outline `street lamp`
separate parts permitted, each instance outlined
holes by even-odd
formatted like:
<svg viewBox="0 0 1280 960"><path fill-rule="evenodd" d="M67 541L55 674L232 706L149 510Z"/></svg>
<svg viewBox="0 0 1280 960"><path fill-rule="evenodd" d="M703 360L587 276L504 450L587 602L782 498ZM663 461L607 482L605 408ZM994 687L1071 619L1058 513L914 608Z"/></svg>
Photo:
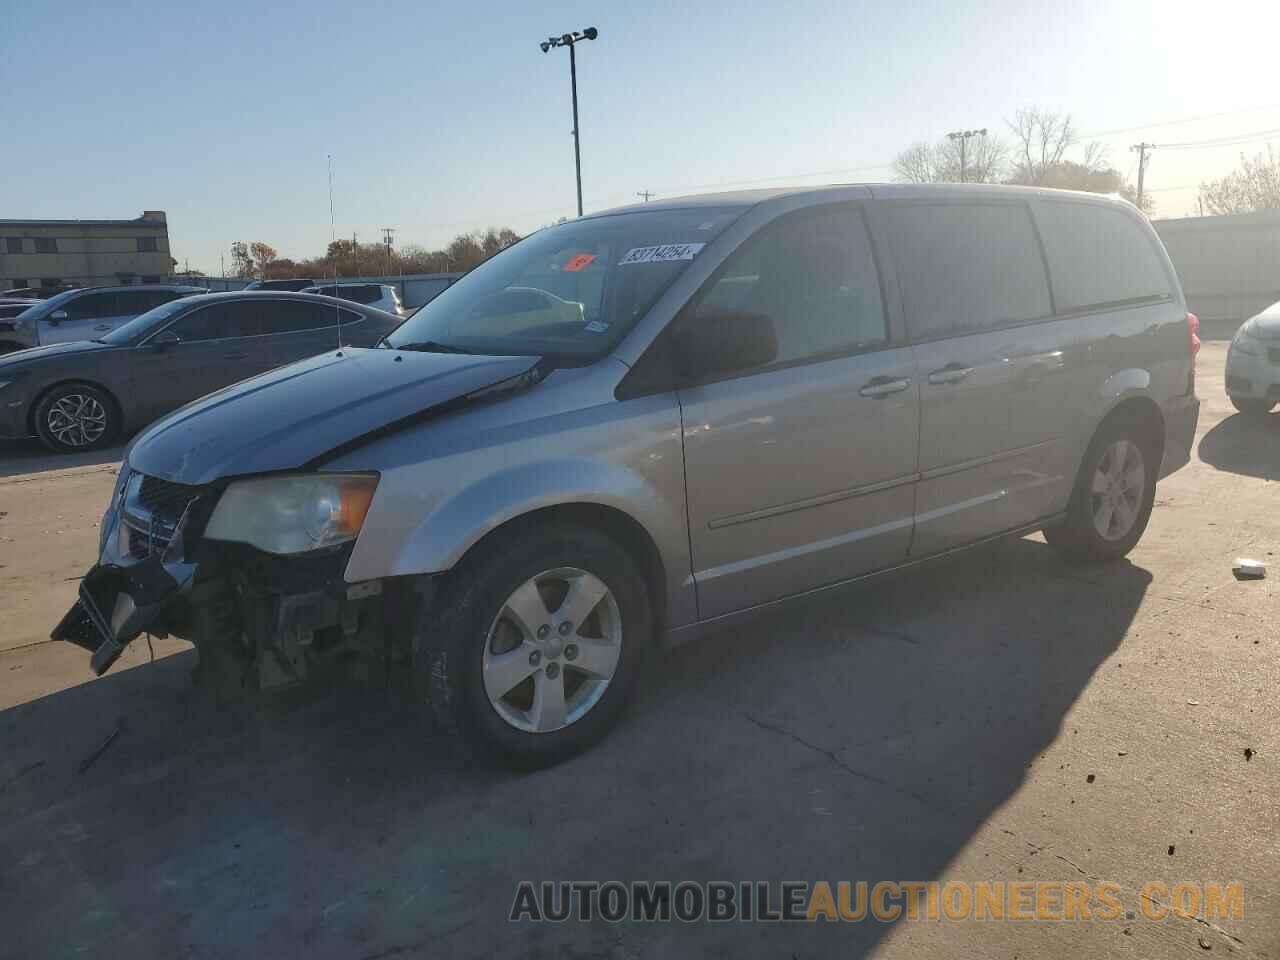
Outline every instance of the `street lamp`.
<svg viewBox="0 0 1280 960"><path fill-rule="evenodd" d="M583 216L578 110L576 83L576 68L575 45L582 40L595 40L598 36L598 30L593 26L584 30L551 37L539 44L541 49L545 54L555 47L568 46L570 55L571 83L573 111L573 133L575 144L575 166L577 186L577 208L579 217Z"/></svg>
<svg viewBox="0 0 1280 960"><path fill-rule="evenodd" d="M966 171L966 143L969 138L977 136L987 136L987 128L968 130L951 132L946 135L952 141L959 141L960 146L961 180L962 183L967 182Z"/></svg>

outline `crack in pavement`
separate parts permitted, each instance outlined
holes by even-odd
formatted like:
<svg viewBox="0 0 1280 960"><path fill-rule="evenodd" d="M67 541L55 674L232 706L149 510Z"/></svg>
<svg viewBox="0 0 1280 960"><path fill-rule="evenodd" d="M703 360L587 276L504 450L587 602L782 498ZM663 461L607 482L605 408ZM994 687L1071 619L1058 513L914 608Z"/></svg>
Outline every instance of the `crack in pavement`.
<svg viewBox="0 0 1280 960"><path fill-rule="evenodd" d="M771 724L744 711L740 714L751 723L765 730L784 736L809 749L824 756L835 766L855 777L884 787L894 792L912 799L927 809L937 812L942 812L918 793L900 787L885 779L866 772L855 769L840 759L835 752L811 742L783 727Z"/></svg>
<svg viewBox="0 0 1280 960"><path fill-rule="evenodd" d="M1239 945L1244 946L1245 944L1243 940L1203 917L1190 915L1178 912L1171 904L1164 904L1157 899L1147 894L1139 894L1143 899L1155 905L1165 908L1168 915L1195 922L1208 928Z"/></svg>

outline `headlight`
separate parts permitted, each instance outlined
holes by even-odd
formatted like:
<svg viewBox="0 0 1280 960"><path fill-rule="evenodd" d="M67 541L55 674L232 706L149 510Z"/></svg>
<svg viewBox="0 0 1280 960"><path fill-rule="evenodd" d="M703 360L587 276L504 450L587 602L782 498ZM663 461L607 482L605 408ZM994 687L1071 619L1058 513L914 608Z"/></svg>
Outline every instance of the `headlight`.
<svg viewBox="0 0 1280 960"><path fill-rule="evenodd" d="M206 528L205 535L208 539L246 543L273 554L297 554L354 540L362 527L378 482L377 475L335 474L304 474L234 481L222 495Z"/></svg>

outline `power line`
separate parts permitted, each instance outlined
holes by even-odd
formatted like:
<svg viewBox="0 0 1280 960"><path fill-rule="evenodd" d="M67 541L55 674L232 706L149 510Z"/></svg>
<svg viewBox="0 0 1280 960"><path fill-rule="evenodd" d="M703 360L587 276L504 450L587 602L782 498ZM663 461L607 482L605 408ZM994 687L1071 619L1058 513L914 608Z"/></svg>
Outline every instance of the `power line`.
<svg viewBox="0 0 1280 960"><path fill-rule="evenodd" d="M1269 105L1208 114L1204 114L1176 119L1123 128L1119 128L1090 133L1080 134L1080 139L1088 139L1129 133L1199 121L1237 115L1275 110L1280 110L1280 104Z"/></svg>
<svg viewBox="0 0 1280 960"><path fill-rule="evenodd" d="M1199 141L1192 141L1159 145L1161 149L1184 149L1240 145L1260 140L1269 139L1280 135L1280 127L1248 134L1240 134L1207 139Z"/></svg>

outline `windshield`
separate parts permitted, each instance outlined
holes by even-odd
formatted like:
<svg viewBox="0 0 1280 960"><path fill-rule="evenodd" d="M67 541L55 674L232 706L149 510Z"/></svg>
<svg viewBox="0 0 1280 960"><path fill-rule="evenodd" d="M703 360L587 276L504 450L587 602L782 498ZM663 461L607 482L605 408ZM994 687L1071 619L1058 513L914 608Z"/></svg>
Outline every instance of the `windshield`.
<svg viewBox="0 0 1280 960"><path fill-rule="evenodd" d="M573 360L599 357L622 337L714 237L742 212L739 208L702 208L628 213L568 222L539 232L505 250L472 271L406 320L386 341L394 348L426 343L444 349L483 354L552 356Z"/></svg>
<svg viewBox="0 0 1280 960"><path fill-rule="evenodd" d="M99 342L115 345L130 345L138 342L160 325L168 320L177 313L190 305L188 298L180 298L157 307L132 319L118 327L100 339Z"/></svg>

